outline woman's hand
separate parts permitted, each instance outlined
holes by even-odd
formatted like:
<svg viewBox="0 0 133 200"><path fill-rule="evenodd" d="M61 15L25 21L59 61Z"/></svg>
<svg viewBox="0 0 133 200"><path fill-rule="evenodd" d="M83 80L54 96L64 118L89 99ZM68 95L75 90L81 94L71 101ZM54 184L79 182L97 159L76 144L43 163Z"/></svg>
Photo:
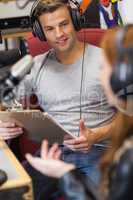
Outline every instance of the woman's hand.
<svg viewBox="0 0 133 200"><path fill-rule="evenodd" d="M5 140L10 139L17 137L22 134L23 134L23 129L22 127L18 127L15 122L4 122L0 121L0 138Z"/></svg>
<svg viewBox="0 0 133 200"><path fill-rule="evenodd" d="M33 157L32 155L28 154L26 154L26 158L31 165L37 170L44 174L45 175L56 178L59 178L69 171L70 171L75 168L75 166L71 164L68 164L60 160L59 159L61 154L61 150L59 148L57 144L54 144L48 151L48 143L45 139L42 144L41 151L41 158L37 157Z"/></svg>

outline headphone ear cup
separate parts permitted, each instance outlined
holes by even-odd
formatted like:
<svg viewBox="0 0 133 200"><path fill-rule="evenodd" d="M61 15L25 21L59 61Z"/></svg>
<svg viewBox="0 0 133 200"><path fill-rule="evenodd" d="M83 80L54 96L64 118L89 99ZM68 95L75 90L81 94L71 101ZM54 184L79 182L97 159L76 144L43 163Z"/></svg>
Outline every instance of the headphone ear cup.
<svg viewBox="0 0 133 200"><path fill-rule="evenodd" d="M46 41L46 38L42 29L41 25L35 16L35 14L36 8L40 1L41 0L36 0L33 4L31 9L30 16L30 21L32 29L32 33L34 36L39 38L39 40L44 41Z"/></svg>
<svg viewBox="0 0 133 200"><path fill-rule="evenodd" d="M71 7L70 12L71 16L74 27L76 31L78 31L82 28L83 28L84 21L84 17L82 16L81 16L80 12L76 9L72 9Z"/></svg>
<svg viewBox="0 0 133 200"><path fill-rule="evenodd" d="M130 27L132 27L132 25L128 25L117 31L115 41L116 46L117 60L114 66L113 67L113 72L110 81L113 92L119 94L120 89L121 91L127 89L128 86L132 84L133 84L133 47L129 45L129 47L124 47L124 45L123 45L126 34Z"/></svg>
<svg viewBox="0 0 133 200"><path fill-rule="evenodd" d="M111 87L112 89L115 94L118 93L119 93L119 91L124 89L130 85L133 84L133 65L131 64L127 64L124 62L120 62L122 63L117 63L114 67L113 73L112 73L110 81L111 85Z"/></svg>
<svg viewBox="0 0 133 200"><path fill-rule="evenodd" d="M118 63L116 64L113 66L113 70L110 81L111 87L114 93L115 93L119 92L122 88L122 85L124 85L124 79L122 82L121 77L121 66L123 69L124 74L126 73L124 72L126 69L126 65L125 67L123 63Z"/></svg>
<svg viewBox="0 0 133 200"><path fill-rule="evenodd" d="M46 38L41 26L38 20L35 20L33 24L33 28L32 26L33 31L32 31L34 36L39 38L39 40L44 41L46 41Z"/></svg>

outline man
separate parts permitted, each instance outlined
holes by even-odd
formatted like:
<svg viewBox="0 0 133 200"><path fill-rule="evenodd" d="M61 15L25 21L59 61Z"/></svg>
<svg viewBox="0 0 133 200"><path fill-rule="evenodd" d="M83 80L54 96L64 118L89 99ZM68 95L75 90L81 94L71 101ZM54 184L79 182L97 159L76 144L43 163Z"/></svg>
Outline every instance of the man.
<svg viewBox="0 0 133 200"><path fill-rule="evenodd" d="M108 105L99 81L100 62L101 52L100 48L85 44L77 40L76 31L70 13L71 11L69 6L66 2L66 0L52 0L46 1L39 1L34 10L34 14L35 20L38 20L40 26L38 31L43 31L38 35L42 41L45 37L52 48L48 53L35 57L35 64L30 75L28 75L19 87L19 92L20 96L33 91L35 92L42 108L49 113L67 129L72 132L73 135L80 136L76 139L66 137L62 146L62 157L65 161L74 163L81 173L88 175L96 184L99 179L98 162L106 146L105 142L102 141L109 136L109 130L112 125L112 119L114 115L113 109ZM0 122L0 132L2 137L6 139L20 135L23 132L21 128L14 126L16 125L10 122L6 123ZM28 172L33 175L33 171ZM37 174L33 177L37 178ZM81 115L84 120L81 120Z"/></svg>

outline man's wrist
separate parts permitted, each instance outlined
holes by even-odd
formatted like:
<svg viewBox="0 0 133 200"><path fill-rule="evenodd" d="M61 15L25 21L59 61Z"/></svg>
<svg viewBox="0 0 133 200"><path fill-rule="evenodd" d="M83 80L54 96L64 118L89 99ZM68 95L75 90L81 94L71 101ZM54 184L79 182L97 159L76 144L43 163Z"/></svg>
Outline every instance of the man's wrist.
<svg viewBox="0 0 133 200"><path fill-rule="evenodd" d="M88 135L87 135L89 143L93 145L94 144L97 142L97 135L95 134L98 134L89 129L88 131Z"/></svg>
<svg viewBox="0 0 133 200"><path fill-rule="evenodd" d="M94 144L103 140L106 139L110 138L110 136L111 124L109 124L107 125L102 127L91 129L88 130L88 141L89 139L91 143L92 141L92 144Z"/></svg>

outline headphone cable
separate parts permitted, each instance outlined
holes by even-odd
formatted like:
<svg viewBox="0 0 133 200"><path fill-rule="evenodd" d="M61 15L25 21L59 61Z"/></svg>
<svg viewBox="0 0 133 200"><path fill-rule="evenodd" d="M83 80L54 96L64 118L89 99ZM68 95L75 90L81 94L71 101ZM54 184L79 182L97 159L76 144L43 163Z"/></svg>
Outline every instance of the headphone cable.
<svg viewBox="0 0 133 200"><path fill-rule="evenodd" d="M82 96L83 90L83 86L84 72L84 65L85 51L86 44L85 41L85 32L83 29L83 52L82 61L81 72L81 76L80 91L80 106L79 104L80 108L79 113L80 111L79 116L80 114L79 118L81 121L82 117L82 98L83 94ZM79 127L78 136L80 136L80 125Z"/></svg>

